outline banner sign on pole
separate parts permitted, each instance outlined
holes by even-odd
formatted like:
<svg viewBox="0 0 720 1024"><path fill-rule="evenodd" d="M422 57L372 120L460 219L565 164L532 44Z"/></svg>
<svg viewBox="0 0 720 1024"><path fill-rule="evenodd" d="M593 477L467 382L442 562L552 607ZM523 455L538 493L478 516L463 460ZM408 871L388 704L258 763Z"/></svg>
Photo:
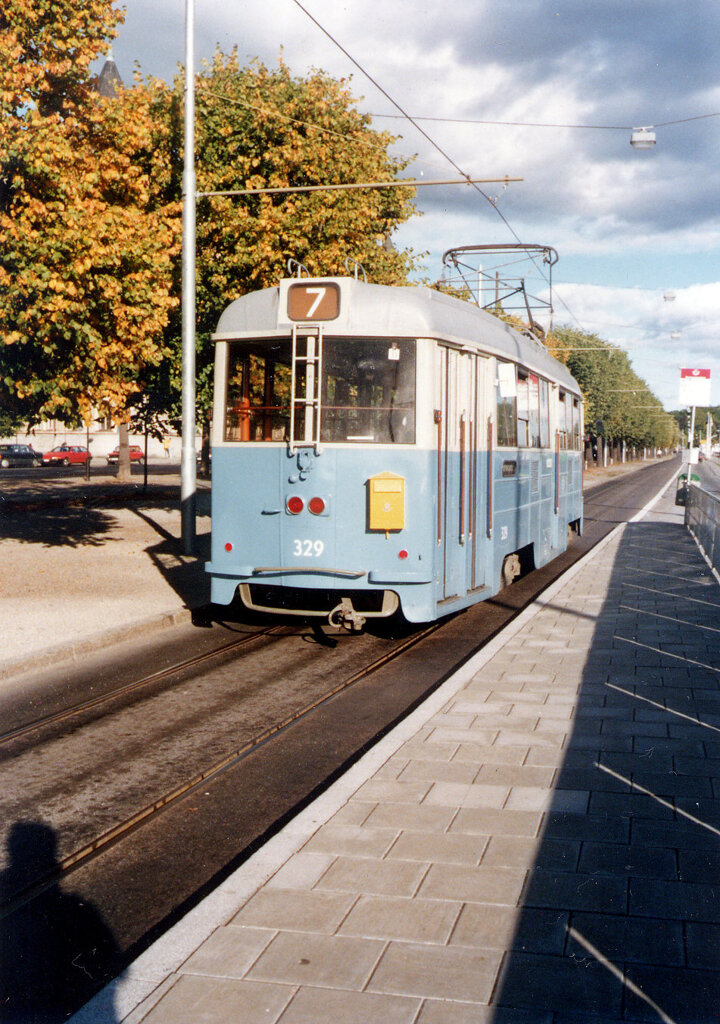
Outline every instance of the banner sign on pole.
<svg viewBox="0 0 720 1024"><path fill-rule="evenodd" d="M711 369L700 369L680 368L679 402L680 406L709 406L711 401Z"/></svg>

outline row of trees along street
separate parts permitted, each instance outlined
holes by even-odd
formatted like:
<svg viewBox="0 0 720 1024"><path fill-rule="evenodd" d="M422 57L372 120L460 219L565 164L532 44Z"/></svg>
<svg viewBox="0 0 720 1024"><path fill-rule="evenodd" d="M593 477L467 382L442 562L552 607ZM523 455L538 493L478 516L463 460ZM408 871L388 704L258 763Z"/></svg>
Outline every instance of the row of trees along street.
<svg viewBox="0 0 720 1024"><path fill-rule="evenodd" d="M586 433L593 440L600 436L613 443L624 443L626 448L646 449L671 448L680 443L680 433L676 419L664 410L662 404L645 382L632 369L628 355L625 351L591 333L567 327L556 327L547 339L549 351L566 365L581 387L584 396Z"/></svg>
<svg viewBox="0 0 720 1024"><path fill-rule="evenodd" d="M87 427L94 414L111 417L121 428L121 476L130 474L126 448L128 425L160 435L180 420L181 368L180 282L183 77L171 84L137 77L132 86L100 98L89 69L115 35L123 16L111 0L4 0L0 24L0 435L49 418ZM319 70L296 78L282 62L270 70L258 61L241 68L236 54L217 53L196 77L196 182L199 193L268 187L393 180L410 162L389 152L395 137L370 129L370 117L359 111L347 80L334 80ZM197 415L207 452L212 376L212 331L225 304L246 292L272 285L287 273L288 257L303 263L312 275L344 274L347 256L360 261L372 282L403 285L420 272L417 255L389 244L395 228L416 213L412 188L248 196L200 196L197 211ZM624 352L590 334L562 328L548 339L549 347L566 364L584 389L587 425L601 425L604 436L645 447L675 444L677 426L632 370Z"/></svg>

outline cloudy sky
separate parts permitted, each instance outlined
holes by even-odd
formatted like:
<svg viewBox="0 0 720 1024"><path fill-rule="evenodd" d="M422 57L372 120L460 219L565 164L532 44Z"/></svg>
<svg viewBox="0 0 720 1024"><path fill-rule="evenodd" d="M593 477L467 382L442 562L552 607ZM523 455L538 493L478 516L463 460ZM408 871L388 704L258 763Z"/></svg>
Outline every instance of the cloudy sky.
<svg viewBox="0 0 720 1024"><path fill-rule="evenodd" d="M442 253L453 246L521 242L553 246L560 258L553 270L555 321L596 333L628 350L634 368L669 409L678 407L679 367L708 367L712 370L714 404L720 404L720 6L716 0L455 0L454 5L420 0L300 0L265 0L261 3L195 0L197 62L211 55L216 46L273 64L280 53L296 75L316 66L339 78L350 75L360 108L377 116L376 125L402 137L397 149L418 157L408 173L436 180L459 177L448 158L472 177L520 177L521 184L481 186L488 198L467 186L420 189L417 202L424 214L403 227L396 240L423 254L428 279L442 275ZM136 62L143 73L171 80L183 59L185 0L124 0L126 19L112 53L123 79L130 82ZM631 127L654 126L658 144L647 152L629 146ZM528 290L540 294L545 284L532 263L512 271L526 278ZM431 140L432 144L350 60L340 46L414 119Z"/></svg>

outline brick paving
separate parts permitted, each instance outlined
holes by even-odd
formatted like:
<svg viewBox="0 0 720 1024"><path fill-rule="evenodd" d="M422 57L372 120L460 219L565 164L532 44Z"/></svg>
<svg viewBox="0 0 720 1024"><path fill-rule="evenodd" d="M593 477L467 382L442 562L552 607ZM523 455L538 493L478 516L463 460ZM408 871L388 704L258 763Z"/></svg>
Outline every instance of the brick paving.
<svg viewBox="0 0 720 1024"><path fill-rule="evenodd" d="M720 1017L720 592L669 493L644 520L624 526L505 633L460 684L446 685L437 706L421 709L404 741L387 737L373 773L347 794L327 821L310 809L308 832L264 877L242 889L243 872L252 874L252 862L238 872L236 905L229 899L222 923L203 941L168 958L163 970L135 967L115 987L116 1020L132 1024L194 1024L235 1021L245 1024L614 1024L621 1021L705 1024ZM76 1021L93 1021L92 1004Z"/></svg>

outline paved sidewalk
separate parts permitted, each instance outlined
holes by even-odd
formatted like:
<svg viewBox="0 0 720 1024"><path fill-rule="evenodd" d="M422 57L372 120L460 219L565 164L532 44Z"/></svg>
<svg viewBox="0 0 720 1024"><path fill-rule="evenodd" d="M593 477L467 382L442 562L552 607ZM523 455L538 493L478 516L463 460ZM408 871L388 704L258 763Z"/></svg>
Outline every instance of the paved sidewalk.
<svg viewBox="0 0 720 1024"><path fill-rule="evenodd" d="M608 1024L625 1020L708 1024L720 1011L720 589L673 505L672 487L646 518L618 529L327 792L74 1018L76 1024L119 1022L126 1024L257 1024L521 1024Z"/></svg>
<svg viewBox="0 0 720 1024"><path fill-rule="evenodd" d="M198 552L194 557L183 555L180 541L179 476L152 474L147 492L142 492L142 475L134 473L132 486L119 485L113 477L94 477L90 485L75 475L63 479L3 480L0 525L2 556L0 575L0 619L2 623L2 647L0 651L0 679L68 657L81 657L83 653L190 618L190 610L209 602L209 580L203 568L209 551L210 503L209 485L201 480L198 493Z"/></svg>

